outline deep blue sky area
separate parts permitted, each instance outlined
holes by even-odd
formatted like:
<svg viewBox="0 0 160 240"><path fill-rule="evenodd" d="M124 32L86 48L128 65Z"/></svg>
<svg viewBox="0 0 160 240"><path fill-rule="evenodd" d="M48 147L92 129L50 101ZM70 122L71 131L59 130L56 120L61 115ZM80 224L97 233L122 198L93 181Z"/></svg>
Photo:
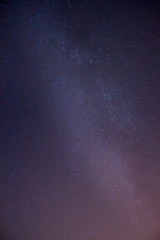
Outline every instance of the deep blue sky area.
<svg viewBox="0 0 160 240"><path fill-rule="evenodd" d="M6 1L2 0L0 4L0 30L1 34L0 47L1 51L0 66L0 205L0 239L5 240L135 240L160 240L160 234L160 98L160 2L155 0L149 1L68 0L40 1L36 0Z"/></svg>

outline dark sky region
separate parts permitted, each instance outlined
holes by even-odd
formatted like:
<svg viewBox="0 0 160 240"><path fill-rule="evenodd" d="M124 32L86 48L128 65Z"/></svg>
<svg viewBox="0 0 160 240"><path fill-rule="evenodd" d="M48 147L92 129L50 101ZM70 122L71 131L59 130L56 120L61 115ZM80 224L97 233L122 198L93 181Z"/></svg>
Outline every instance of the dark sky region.
<svg viewBox="0 0 160 240"><path fill-rule="evenodd" d="M0 7L1 17L0 27L1 35L1 58L0 67L1 71L0 90L0 227L1 240L160 240L160 234L160 5L160 1L98 0L59 0L49 1L27 0L11 1L1 1Z"/></svg>

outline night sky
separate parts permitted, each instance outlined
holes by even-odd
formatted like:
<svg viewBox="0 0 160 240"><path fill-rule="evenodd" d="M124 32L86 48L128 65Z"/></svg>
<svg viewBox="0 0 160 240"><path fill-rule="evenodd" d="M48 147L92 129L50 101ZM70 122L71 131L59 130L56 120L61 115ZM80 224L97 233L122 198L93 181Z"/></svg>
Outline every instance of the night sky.
<svg viewBox="0 0 160 240"><path fill-rule="evenodd" d="M1 37L0 44L1 54L0 67L1 71L0 84L0 240L6 240L156 240L160 240L160 2L154 0L150 1L108 0L56 0L50 1L26 0L8 1L1 1L0 7L1 18L0 25Z"/></svg>

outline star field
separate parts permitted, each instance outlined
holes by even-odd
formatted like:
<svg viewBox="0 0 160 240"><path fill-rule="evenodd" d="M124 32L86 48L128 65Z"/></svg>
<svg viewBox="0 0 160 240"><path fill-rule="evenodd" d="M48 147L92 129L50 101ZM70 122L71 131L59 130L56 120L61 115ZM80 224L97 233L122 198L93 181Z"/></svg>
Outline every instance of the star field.
<svg viewBox="0 0 160 240"><path fill-rule="evenodd" d="M0 63L1 71L0 107L1 111L0 126L1 131L0 136L0 182L1 186L0 215L0 239L5 240L36 240L160 240L160 163L159 159L160 153L160 70L159 66L160 58L160 21L159 17L160 5L158 1L103 1L80 0L48 1L20 1L1 1L1 59Z"/></svg>

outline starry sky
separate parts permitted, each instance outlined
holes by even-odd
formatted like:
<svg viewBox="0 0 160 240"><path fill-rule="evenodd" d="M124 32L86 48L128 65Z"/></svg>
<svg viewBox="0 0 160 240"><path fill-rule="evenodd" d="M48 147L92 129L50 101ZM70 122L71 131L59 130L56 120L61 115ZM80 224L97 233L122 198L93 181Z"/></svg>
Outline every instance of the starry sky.
<svg viewBox="0 0 160 240"><path fill-rule="evenodd" d="M1 54L0 67L1 71L0 92L0 233L1 240L127 240L160 240L160 93L160 1L151 0L132 1L104 0L46 0L42 1L34 0L3 0L0 5L1 20L0 24L1 38Z"/></svg>

